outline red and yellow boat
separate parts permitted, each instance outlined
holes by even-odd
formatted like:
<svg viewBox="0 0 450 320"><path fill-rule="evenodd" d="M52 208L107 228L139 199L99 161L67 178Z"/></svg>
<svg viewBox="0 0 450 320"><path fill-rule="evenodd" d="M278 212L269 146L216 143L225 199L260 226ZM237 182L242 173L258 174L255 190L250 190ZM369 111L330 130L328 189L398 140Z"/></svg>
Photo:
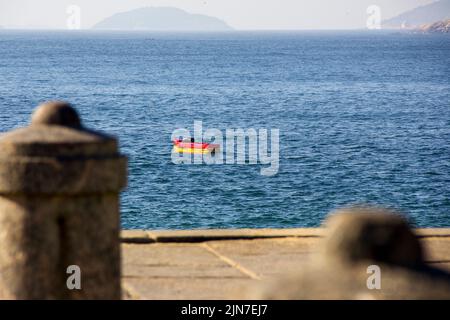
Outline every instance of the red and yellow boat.
<svg viewBox="0 0 450 320"><path fill-rule="evenodd" d="M184 140L174 140L173 142L174 146L174 150L175 152L192 154L210 154L208 153L214 154L219 150L220 146L220 145L217 144L203 143L196 142L193 140L188 141Z"/></svg>

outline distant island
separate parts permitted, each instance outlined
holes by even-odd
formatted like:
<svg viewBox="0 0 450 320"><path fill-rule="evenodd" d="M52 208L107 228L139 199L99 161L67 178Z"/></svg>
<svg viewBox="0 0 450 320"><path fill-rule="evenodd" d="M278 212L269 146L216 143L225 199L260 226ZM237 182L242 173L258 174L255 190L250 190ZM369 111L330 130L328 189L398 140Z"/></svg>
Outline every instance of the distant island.
<svg viewBox="0 0 450 320"><path fill-rule="evenodd" d="M93 29L102 30L137 30L160 31L228 31L233 30L227 23L217 18L198 14L192 14L177 8L167 7L145 7L126 12L114 14L113 16L105 19L94 26Z"/></svg>
<svg viewBox="0 0 450 320"><path fill-rule="evenodd" d="M450 33L450 19L446 19L446 20L436 22L431 24L427 24L423 25L417 29L417 31L427 33L446 33L446 34Z"/></svg>
<svg viewBox="0 0 450 320"><path fill-rule="evenodd" d="M432 3L428 5L422 6L408 11L390 19L383 21L382 26L385 29L409 29L413 30L419 28L424 25L432 24L438 21L444 21L450 18L450 0L441 0Z"/></svg>

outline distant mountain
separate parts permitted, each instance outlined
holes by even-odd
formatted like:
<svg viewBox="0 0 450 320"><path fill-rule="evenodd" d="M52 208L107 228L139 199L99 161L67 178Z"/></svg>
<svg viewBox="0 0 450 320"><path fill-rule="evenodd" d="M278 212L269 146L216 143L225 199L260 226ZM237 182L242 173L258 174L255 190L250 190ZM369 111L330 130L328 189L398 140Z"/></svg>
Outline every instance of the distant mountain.
<svg viewBox="0 0 450 320"><path fill-rule="evenodd" d="M147 7L116 14L96 24L92 29L113 30L140 30L163 31L226 31L233 29L223 21L213 17L197 14L191 14L180 9L168 7Z"/></svg>
<svg viewBox="0 0 450 320"><path fill-rule="evenodd" d="M440 21L430 24L423 25L416 30L420 32L431 33L443 33L450 34L450 18L446 20Z"/></svg>
<svg viewBox="0 0 450 320"><path fill-rule="evenodd" d="M406 12L395 17L387 20L382 23L383 28L400 28L413 29L425 24L429 24L433 23L437 21L442 21L450 18L450 0L441 0L432 3L428 5L422 6Z"/></svg>

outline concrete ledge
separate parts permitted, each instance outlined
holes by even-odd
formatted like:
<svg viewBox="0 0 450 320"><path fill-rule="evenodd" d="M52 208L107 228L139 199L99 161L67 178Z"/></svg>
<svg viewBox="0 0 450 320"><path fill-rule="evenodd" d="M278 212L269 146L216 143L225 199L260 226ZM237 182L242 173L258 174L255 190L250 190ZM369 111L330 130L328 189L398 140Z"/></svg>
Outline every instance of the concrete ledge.
<svg viewBox="0 0 450 320"><path fill-rule="evenodd" d="M324 233L324 229L320 228L298 228L294 229L222 229L200 230L177 230L173 231L167 230L122 230L121 235L121 241L124 243L195 243L211 241L226 240L264 239L277 238L318 238L322 237ZM450 228L430 228L426 229L414 229L419 238L440 237L450 237Z"/></svg>
<svg viewBox="0 0 450 320"><path fill-rule="evenodd" d="M122 230L120 236L122 244L123 243L151 243L155 242L154 239L150 238L150 237L146 231L140 230Z"/></svg>
<svg viewBox="0 0 450 320"><path fill-rule="evenodd" d="M299 237L315 237L317 238L322 236L323 230L318 228L300 228L298 229L221 229L199 230L153 230L149 231L141 230L123 230L121 233L121 240L125 243L150 243L154 242L163 243L194 243L210 241L225 240L236 240L253 239L276 238Z"/></svg>
<svg viewBox="0 0 450 320"><path fill-rule="evenodd" d="M420 238L426 237L424 238L433 237L450 237L450 228L423 228L419 229L415 229L415 234Z"/></svg>

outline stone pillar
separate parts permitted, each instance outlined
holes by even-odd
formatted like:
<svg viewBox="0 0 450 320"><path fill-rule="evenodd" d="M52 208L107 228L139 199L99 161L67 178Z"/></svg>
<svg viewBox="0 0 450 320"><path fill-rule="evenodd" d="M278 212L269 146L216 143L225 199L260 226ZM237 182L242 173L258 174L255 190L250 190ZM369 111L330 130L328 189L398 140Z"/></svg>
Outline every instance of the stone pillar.
<svg viewBox="0 0 450 320"><path fill-rule="evenodd" d="M281 277L273 282L258 287L245 298L266 300L271 299L299 300L310 299L411 299L415 300L430 299L450 299L450 274L445 271L426 264L424 249L405 219L400 214L386 209L369 207L357 207L335 211L326 221L326 233L318 252L309 260L300 265L297 273Z"/></svg>
<svg viewBox="0 0 450 320"><path fill-rule="evenodd" d="M0 136L0 299L121 299L120 277L119 208L119 192L125 187L127 178L127 159L118 153L117 139L83 128L77 113L69 104L62 102L49 102L39 107L34 114L30 126ZM67 280L74 272L68 266L77 266L81 272L81 289L68 289Z"/></svg>

